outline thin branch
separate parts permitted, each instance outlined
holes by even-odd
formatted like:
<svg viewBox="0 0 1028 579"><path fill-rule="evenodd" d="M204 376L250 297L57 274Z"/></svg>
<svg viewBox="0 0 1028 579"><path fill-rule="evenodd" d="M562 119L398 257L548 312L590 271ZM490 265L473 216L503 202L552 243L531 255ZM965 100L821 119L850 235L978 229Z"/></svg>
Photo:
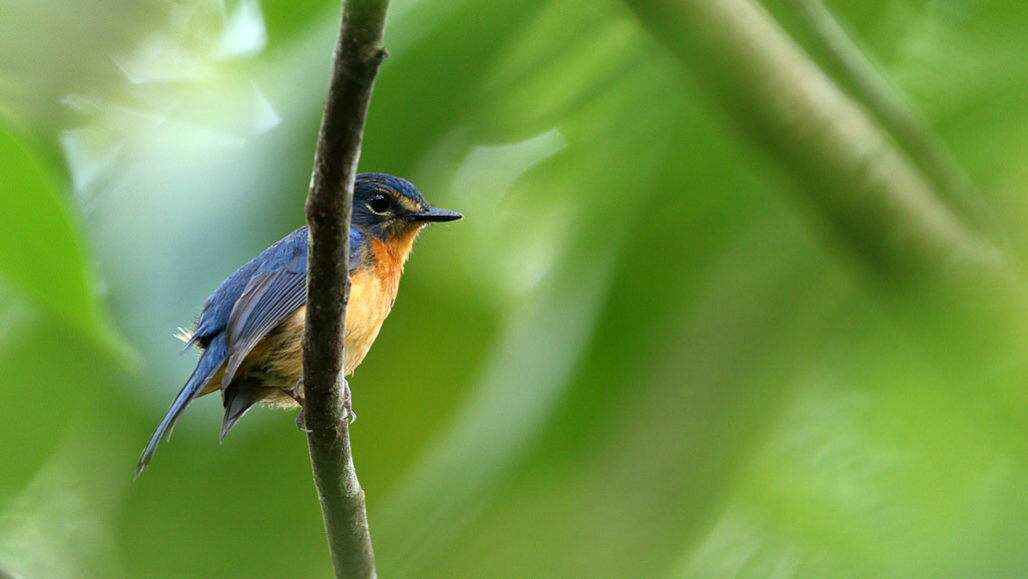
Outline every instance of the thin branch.
<svg viewBox="0 0 1028 579"><path fill-rule="evenodd" d="M386 55L381 43L388 0L345 0L339 35L333 57L333 68L318 141L310 189L305 209L310 229L307 287L306 327L303 340L305 408L309 450L336 577L375 577L375 566L366 513L364 493L359 484L351 456L344 396L346 389L343 364L344 326L349 290L348 265L350 217L354 185L365 119L375 78Z"/></svg>
<svg viewBox="0 0 1028 579"><path fill-rule="evenodd" d="M888 130L939 192L980 229L999 236L996 217L984 201L980 193L941 140L930 129L927 122L902 94L899 89L882 74L880 68L865 51L861 49L820 0L786 0L786 4L796 12L824 53L843 76L843 80L851 86L857 98L861 100Z"/></svg>
<svg viewBox="0 0 1028 579"><path fill-rule="evenodd" d="M995 264L1001 256L990 241L984 240L938 197L935 187L866 113L861 107L839 90L763 9L749 0L624 0L644 24L667 49L717 95L719 101L750 137L776 158L800 186L802 194L849 250L876 272L893 281L908 279L951 263Z"/></svg>

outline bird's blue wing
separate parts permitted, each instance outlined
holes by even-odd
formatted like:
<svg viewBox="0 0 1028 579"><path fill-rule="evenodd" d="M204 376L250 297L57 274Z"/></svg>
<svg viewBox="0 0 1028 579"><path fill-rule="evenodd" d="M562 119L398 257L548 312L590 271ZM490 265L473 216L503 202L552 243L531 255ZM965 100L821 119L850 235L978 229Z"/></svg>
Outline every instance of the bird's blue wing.
<svg viewBox="0 0 1028 579"><path fill-rule="evenodd" d="M294 231L273 245L244 265L222 282L219 286L207 299L196 324L193 336L187 346L195 342L204 347L218 334L226 329L233 309L254 276L271 271L301 251L305 254L307 245L307 227L305 226Z"/></svg>
<svg viewBox="0 0 1028 579"><path fill-rule="evenodd" d="M236 372L250 351L271 331L285 321L306 303L307 229L305 226L269 250L249 279L230 311L225 327L229 355L222 381L223 388L230 384ZM350 270L354 269L360 262L363 238L359 231L351 229Z"/></svg>

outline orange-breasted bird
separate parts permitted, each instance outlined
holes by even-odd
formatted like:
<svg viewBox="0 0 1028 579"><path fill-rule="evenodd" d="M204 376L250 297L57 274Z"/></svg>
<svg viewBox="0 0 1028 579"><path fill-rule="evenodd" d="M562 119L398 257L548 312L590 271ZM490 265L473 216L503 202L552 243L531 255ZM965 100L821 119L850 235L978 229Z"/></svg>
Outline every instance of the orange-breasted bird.
<svg viewBox="0 0 1028 579"><path fill-rule="evenodd" d="M303 406L302 339L305 318L308 229L305 225L276 243L227 278L206 301L192 331L183 330L178 336L189 346L195 345L204 350L195 369L153 434L137 463L137 476L148 465L161 439L169 433L184 409L196 398L220 389L224 408L221 439L255 403L289 409ZM427 224L461 219L461 213L431 207L412 184L401 178L383 174L359 174L355 182L350 241L349 264L351 287L344 332L344 366L347 376L362 362L390 311L396 296L401 274L416 237Z"/></svg>

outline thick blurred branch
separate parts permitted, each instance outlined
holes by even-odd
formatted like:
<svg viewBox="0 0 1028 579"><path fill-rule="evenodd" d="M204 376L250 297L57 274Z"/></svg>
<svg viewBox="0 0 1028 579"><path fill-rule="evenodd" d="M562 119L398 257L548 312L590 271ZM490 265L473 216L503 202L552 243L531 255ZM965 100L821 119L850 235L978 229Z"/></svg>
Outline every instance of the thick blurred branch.
<svg viewBox="0 0 1028 579"><path fill-rule="evenodd" d="M348 0L344 2L339 36L334 52L332 73L318 140L311 184L305 210L310 229L307 288L306 324L303 342L304 361L305 419L309 429L308 444L336 577L375 577L374 556L368 528L364 496L353 465L348 434L343 360L344 326L349 290L348 264L350 219L355 179L365 119L377 71L386 54L381 44L388 0Z"/></svg>
<svg viewBox="0 0 1028 579"><path fill-rule="evenodd" d="M912 331L917 347L929 350L944 377L969 388L991 383L990 395L999 396L1004 415L988 418L1022 425L1028 413L1022 379L996 380L996 375L1010 371L1010 360L1024 360L1028 328L1028 290L1016 257L984 238L945 202L936 187L861 107L838 88L760 6L749 0L624 0L662 45L712 91L735 123L796 180L801 197L814 207L825 227L851 255L868 266L887 291L879 294L904 328Z"/></svg>
<svg viewBox="0 0 1028 579"><path fill-rule="evenodd" d="M951 263L994 264L1001 258L997 249L973 230L936 194L935 187L859 106L845 95L759 6L748 0L625 0L643 23L676 58L717 94L718 100L748 135L774 156L798 183L804 195L853 254L891 281L919 278L919 274Z"/></svg>
<svg viewBox="0 0 1028 579"><path fill-rule="evenodd" d="M913 161L944 197L959 211L981 229L995 235L999 235L996 219L971 180L950 153L945 144L932 132L927 122L882 73L866 52L860 48L820 0L784 0L798 14L823 52L842 75L857 97L872 112L910 156Z"/></svg>

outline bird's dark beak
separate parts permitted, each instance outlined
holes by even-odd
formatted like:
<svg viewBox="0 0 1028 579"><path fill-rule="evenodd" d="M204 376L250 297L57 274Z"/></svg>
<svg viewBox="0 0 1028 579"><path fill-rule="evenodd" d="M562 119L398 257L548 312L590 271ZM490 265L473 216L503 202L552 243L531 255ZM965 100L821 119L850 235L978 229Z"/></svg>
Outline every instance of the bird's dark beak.
<svg viewBox="0 0 1028 579"><path fill-rule="evenodd" d="M444 222L462 219L463 215L458 212L444 209L434 208L429 208L419 212L407 214L405 219L415 222Z"/></svg>

